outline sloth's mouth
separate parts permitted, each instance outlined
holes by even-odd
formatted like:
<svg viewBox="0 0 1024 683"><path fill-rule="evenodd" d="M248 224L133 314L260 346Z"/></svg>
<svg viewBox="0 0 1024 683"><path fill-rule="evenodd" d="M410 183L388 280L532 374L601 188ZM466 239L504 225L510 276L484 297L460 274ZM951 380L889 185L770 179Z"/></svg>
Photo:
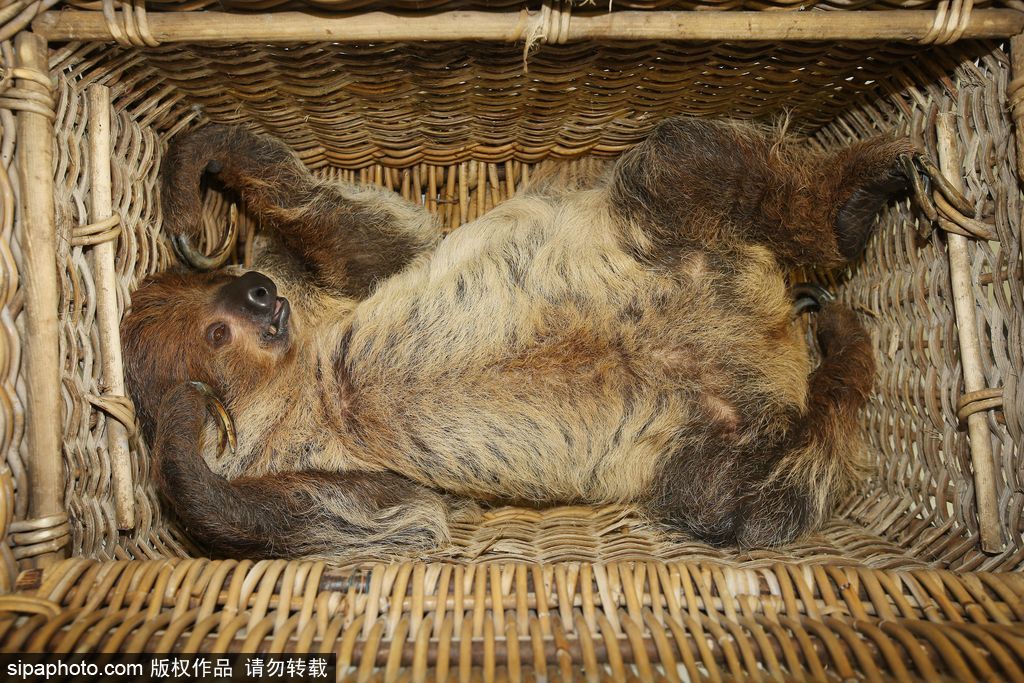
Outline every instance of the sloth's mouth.
<svg viewBox="0 0 1024 683"><path fill-rule="evenodd" d="M271 341L281 340L287 337L290 312L290 305L287 299L281 297L277 297L275 305L274 312L271 318L269 326L263 332L264 339Z"/></svg>

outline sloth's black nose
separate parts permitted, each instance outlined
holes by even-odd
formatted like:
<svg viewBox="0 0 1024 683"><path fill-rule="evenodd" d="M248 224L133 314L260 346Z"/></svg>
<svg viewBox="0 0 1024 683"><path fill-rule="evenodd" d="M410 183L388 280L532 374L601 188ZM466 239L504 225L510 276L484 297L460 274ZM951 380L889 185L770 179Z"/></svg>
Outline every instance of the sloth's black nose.
<svg viewBox="0 0 1024 683"><path fill-rule="evenodd" d="M255 276L246 293L247 302L251 307L262 310L271 310L276 300L276 287L273 281L259 273L251 272L242 277Z"/></svg>
<svg viewBox="0 0 1024 683"><path fill-rule="evenodd" d="M258 272L252 271L246 273L225 287L224 293L229 301L233 301L242 308L258 316L269 316L273 314L277 299L277 291L275 283L268 277Z"/></svg>

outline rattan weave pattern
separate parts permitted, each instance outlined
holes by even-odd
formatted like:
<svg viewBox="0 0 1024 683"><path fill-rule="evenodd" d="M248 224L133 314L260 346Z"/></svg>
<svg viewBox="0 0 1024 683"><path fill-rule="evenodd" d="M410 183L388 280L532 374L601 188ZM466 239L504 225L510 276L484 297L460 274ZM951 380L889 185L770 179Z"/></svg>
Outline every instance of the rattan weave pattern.
<svg viewBox="0 0 1024 683"><path fill-rule="evenodd" d="M0 216L0 314L0 420L0 447L5 463L0 469L0 479L3 483L0 530L6 538L9 525L17 516L24 517L28 499L26 495L15 497L15 476L21 475L19 491L26 491L23 455L21 451L25 427L23 396L24 386L19 386L20 374L21 333L16 322L21 308L19 274L16 263L19 247L15 238L15 205L18 189L18 176L14 161L13 150L16 143L16 128L14 118L6 111L0 118ZM0 586L10 590L16 570L13 554L5 542L2 552L3 565L0 569ZM7 64L12 60L13 47L8 40L0 43L0 53ZM6 97L13 83L10 79L0 85L0 97Z"/></svg>
<svg viewBox="0 0 1024 683"><path fill-rule="evenodd" d="M912 554L939 559L954 566L973 562L957 555L970 549L970 543L949 544L962 533L976 535L972 478L965 434L955 413L962 389L944 239L935 231L925 240L916 239L918 223L926 219L904 202L880 222L883 227L841 291L849 303L870 317L880 368L877 393L865 417L873 453L879 454L878 482L893 497L906 501L899 520L873 520L870 513L858 518L901 544L910 543ZM989 411L989 425L1000 470L998 481L999 512L1008 546L1001 558L972 558L989 567L1019 567L1022 558L1021 521L1021 403L1015 399L1015 382L1024 367L1024 347L1020 342L1024 294L1020 275L1021 205L1014 174L1015 155L1011 124L1004 103L1009 70L999 51L976 62L965 60L947 72L952 91L908 83L902 97L854 110L817 136L822 144L836 144L890 124L934 154L934 117L938 111L958 110L963 176L978 215L993 219L999 241L972 243L972 280L977 283L977 315L984 334L982 344L986 378L990 387L1006 387L1001 411ZM925 548L938 539L920 535L921 524L913 518L947 529L933 551Z"/></svg>
<svg viewBox="0 0 1024 683"><path fill-rule="evenodd" d="M1019 575L922 571L894 572L783 564L752 571L713 563L675 562L522 564L375 564L355 573L332 573L319 563L182 560L104 563L74 558L21 581L25 592L5 610L27 614L22 620L0 618L0 640L7 651L71 650L217 652L254 650L336 652L339 675L348 680L452 680L523 680L688 680L759 677L792 680L846 680L860 676L877 680L1021 680L1024 582Z"/></svg>
<svg viewBox="0 0 1024 683"><path fill-rule="evenodd" d="M140 50L140 57L212 120L253 124L287 141L310 166L360 167L376 162L395 167L423 163L446 165L467 160L535 162L548 157L572 157L587 153L618 154L645 136L657 120L676 114L769 118L787 114L809 128L818 127L893 76L893 65L902 65L924 48L905 44L800 44L794 43L692 44L630 43L547 45L529 55L529 72L524 74L522 47L481 43L269 46L170 46Z"/></svg>
<svg viewBox="0 0 1024 683"><path fill-rule="evenodd" d="M566 507L537 510L508 507L487 511L480 523L455 527L452 546L423 556L446 561L508 561L550 564L565 562L609 563L631 561L709 561L747 568L759 568L782 562L811 565L826 564L858 565L881 569L909 569L929 566L927 562L906 553L903 548L844 519L833 519L818 532L780 549L758 549L716 548L662 528L645 520L627 507L605 506L600 508Z"/></svg>

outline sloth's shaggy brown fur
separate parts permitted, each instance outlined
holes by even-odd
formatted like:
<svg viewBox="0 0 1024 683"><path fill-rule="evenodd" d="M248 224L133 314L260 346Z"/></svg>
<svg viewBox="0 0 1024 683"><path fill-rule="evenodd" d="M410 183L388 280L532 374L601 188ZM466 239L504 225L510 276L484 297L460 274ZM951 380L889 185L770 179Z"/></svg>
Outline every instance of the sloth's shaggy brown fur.
<svg viewBox="0 0 1024 683"><path fill-rule="evenodd" d="M856 416L872 386L874 365L868 337L851 310L829 303L817 314L822 363L813 370L782 276L794 264L842 265L862 250L878 208L901 183L895 159L910 148L906 141L871 140L832 154L814 152L774 131L740 123L679 119L664 123L645 141L591 179L550 176L442 240L429 214L384 190L316 182L281 143L234 128L210 125L175 142L164 161L162 195L165 226L172 233L194 235L199 227L199 180L207 168L242 199L277 241L256 268L272 277L295 311L288 344L265 344L250 321L231 313L219 299L235 274L163 274L140 287L122 327L130 388L154 452L159 486L193 538L219 554L239 556L341 555L350 549L442 544L452 515L469 499L537 504L627 501L709 542L753 547L785 543L823 521L834 498L856 484L862 463ZM204 380L222 396L238 427L238 452L219 456L201 395L183 381ZM231 343L212 349L203 331L217 320L231 326Z"/></svg>

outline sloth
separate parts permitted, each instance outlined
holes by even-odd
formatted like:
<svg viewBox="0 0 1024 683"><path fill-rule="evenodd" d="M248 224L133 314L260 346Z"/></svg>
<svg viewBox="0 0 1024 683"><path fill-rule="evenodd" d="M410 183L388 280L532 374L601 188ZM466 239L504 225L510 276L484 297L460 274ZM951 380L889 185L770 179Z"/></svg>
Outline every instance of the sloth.
<svg viewBox="0 0 1024 683"><path fill-rule="evenodd" d="M432 214L385 189L316 180L283 143L234 126L209 125L174 139L161 167L161 216L178 252L193 265L210 266L191 245L200 233L202 183L215 182L238 196L269 237L255 270L171 271L151 277L138 288L122 327L127 383L152 455L157 487L193 542L215 555L235 557L328 557L437 547L449 541L451 524L478 513L478 504L631 504L651 519L711 544L747 548L783 545L822 524L836 500L857 487L866 468L857 415L873 388L874 362L870 338L854 312L814 287L787 289L787 274L797 267L842 267L861 254L882 205L907 185L900 164L913 149L906 139L877 138L823 153L777 129L741 122L677 118L661 122L645 140L593 172L536 174L524 191L443 238ZM814 304L818 363L794 311Z"/></svg>

